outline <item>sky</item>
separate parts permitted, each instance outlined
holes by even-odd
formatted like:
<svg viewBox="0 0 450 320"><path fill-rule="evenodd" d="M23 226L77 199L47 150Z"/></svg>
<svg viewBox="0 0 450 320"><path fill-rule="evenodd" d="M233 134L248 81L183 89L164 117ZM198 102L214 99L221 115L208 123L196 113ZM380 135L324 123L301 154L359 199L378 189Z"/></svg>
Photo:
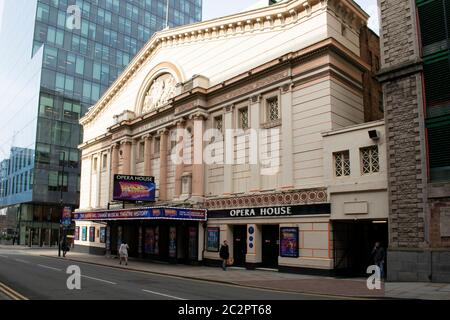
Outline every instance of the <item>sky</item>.
<svg viewBox="0 0 450 320"><path fill-rule="evenodd" d="M254 4L258 0L229 0L225 1L219 0L203 0L203 20L208 20L222 16L237 13L244 10ZM377 0L355 0L371 17L368 23L369 27L379 35L379 24L378 11Z"/></svg>
<svg viewBox="0 0 450 320"><path fill-rule="evenodd" d="M244 10L255 3L258 0L229 0L225 1L219 0L203 0L203 20L207 20L222 16L236 13ZM379 22L377 0L355 0L371 17L369 21L369 27L373 30L378 34L379 32ZM12 0L0 0L0 18L1 20L3 3L5 1L14 1Z"/></svg>

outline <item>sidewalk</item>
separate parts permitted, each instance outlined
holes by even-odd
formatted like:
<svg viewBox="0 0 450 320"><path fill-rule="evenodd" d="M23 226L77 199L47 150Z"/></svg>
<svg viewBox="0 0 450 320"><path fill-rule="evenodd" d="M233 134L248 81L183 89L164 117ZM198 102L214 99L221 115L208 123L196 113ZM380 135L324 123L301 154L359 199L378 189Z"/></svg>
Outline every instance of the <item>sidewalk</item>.
<svg viewBox="0 0 450 320"><path fill-rule="evenodd" d="M128 266L119 265L118 260L113 257L98 256L73 252L69 252L63 259L95 264L117 268L192 279L210 281L273 290L288 291L319 295L334 296L344 298L389 298L412 299L450 300L450 284L430 283L394 283L390 282L383 284L381 290L369 290L366 285L366 278L356 278L346 279L318 276L303 275L259 270L247 270L239 268L230 268L225 272L220 268L200 266L177 265L136 260L131 258ZM24 250L31 254L58 258L58 250L54 248L30 248L17 246L9 250ZM0 249L6 249L6 246L0 246Z"/></svg>

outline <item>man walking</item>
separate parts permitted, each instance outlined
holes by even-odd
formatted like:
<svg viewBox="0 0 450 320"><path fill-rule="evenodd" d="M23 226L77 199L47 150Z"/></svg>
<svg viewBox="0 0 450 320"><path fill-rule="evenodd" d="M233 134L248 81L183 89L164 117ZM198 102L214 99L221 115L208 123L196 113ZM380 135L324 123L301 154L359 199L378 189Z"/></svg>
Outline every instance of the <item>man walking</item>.
<svg viewBox="0 0 450 320"><path fill-rule="evenodd" d="M380 269L380 276L382 280L384 278L384 274L385 254L385 249L381 246L380 242L377 241L372 251L372 255L374 264L378 266Z"/></svg>
<svg viewBox="0 0 450 320"><path fill-rule="evenodd" d="M122 264L122 260L124 260L126 266L128 263L128 253L129 247L126 242L127 241L123 241L119 249L120 260L119 264Z"/></svg>
<svg viewBox="0 0 450 320"><path fill-rule="evenodd" d="M64 237L62 243L61 248L62 246L63 256L64 257L66 257L67 252L70 251L70 248L66 237Z"/></svg>
<svg viewBox="0 0 450 320"><path fill-rule="evenodd" d="M222 260L222 267L225 272L226 270L227 264L229 257L229 249L228 245L227 240L224 240L223 244L220 248L220 252L219 253L220 257Z"/></svg>

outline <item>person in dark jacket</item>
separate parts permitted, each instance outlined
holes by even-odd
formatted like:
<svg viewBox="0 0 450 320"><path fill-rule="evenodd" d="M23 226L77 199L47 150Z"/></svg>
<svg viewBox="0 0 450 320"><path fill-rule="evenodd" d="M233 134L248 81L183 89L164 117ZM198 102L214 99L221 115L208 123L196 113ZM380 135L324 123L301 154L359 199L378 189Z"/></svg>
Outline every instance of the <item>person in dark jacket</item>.
<svg viewBox="0 0 450 320"><path fill-rule="evenodd" d="M384 277L384 273L385 255L386 257L385 249L381 246L380 242L376 242L374 247L372 251L372 255L374 264L378 266L380 269L380 275L383 280Z"/></svg>
<svg viewBox="0 0 450 320"><path fill-rule="evenodd" d="M63 252L63 256L64 258L69 250L70 252L70 247L68 241L66 237L64 237L62 243L61 247Z"/></svg>
<svg viewBox="0 0 450 320"><path fill-rule="evenodd" d="M228 245L227 240L224 240L223 244L220 248L220 252L219 253L222 260L222 267L224 271L226 271L227 263L227 262L229 258L229 249Z"/></svg>

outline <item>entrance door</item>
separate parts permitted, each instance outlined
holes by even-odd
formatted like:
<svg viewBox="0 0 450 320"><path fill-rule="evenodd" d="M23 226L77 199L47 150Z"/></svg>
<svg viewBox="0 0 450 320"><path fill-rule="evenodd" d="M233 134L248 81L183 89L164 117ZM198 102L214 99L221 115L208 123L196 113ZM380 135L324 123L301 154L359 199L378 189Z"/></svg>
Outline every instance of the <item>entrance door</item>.
<svg viewBox="0 0 450 320"><path fill-rule="evenodd" d="M125 240L129 246L129 256L132 257L137 257L138 255L139 233L139 224L133 221L127 221L122 224L123 229L122 230L122 240Z"/></svg>
<svg viewBox="0 0 450 320"><path fill-rule="evenodd" d="M348 276L366 276L366 271L368 266L374 264L371 260L371 253L375 242L379 241L386 250L388 243L388 232L387 223L374 223L371 221L340 221L333 223L333 232L334 262L336 274ZM386 264L384 269L386 272Z"/></svg>
<svg viewBox="0 0 450 320"><path fill-rule="evenodd" d="M247 247L246 239L247 235L246 229L246 225L235 225L233 228L233 253L234 265L237 266L244 266L245 264L246 255Z"/></svg>
<svg viewBox="0 0 450 320"><path fill-rule="evenodd" d="M262 266L270 268L278 268L279 244L279 225L262 225Z"/></svg>

